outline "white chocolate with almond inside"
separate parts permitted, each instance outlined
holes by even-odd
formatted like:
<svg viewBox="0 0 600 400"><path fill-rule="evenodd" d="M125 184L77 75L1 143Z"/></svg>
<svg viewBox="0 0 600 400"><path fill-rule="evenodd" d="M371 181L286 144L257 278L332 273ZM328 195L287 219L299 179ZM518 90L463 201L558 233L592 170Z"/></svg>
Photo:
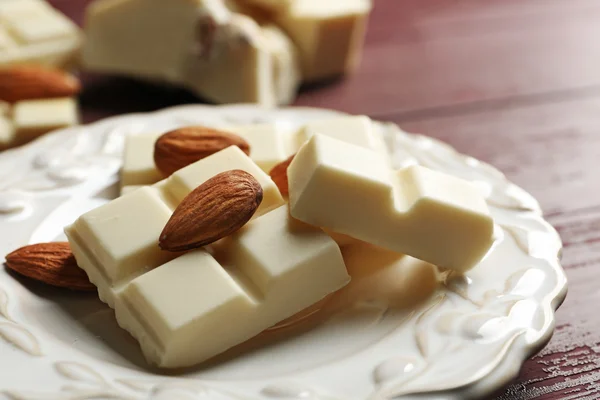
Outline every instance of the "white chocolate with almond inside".
<svg viewBox="0 0 600 400"><path fill-rule="evenodd" d="M484 199L476 186L464 180L419 166L412 166L395 171L374 151L325 136L316 134L302 147L288 168L290 209L292 216L306 223L350 236L356 239L429 262L435 265L463 272L475 266L488 251L493 241L493 222Z"/></svg>
<svg viewBox="0 0 600 400"><path fill-rule="evenodd" d="M173 84L190 89L200 96L216 103L258 103L268 106L289 103L294 99L300 80L298 62L293 44L277 26L262 26L249 17L230 9L224 0L98 0L88 7L85 28L86 40L82 54L83 63L89 69L105 73L111 73Z"/></svg>
<svg viewBox="0 0 600 400"><path fill-rule="evenodd" d="M290 218L287 206L283 206L254 220L218 245L213 256L203 249L190 252L135 279L124 291L121 299L115 305L118 323L139 340L145 355L150 362L161 367L171 368L197 364L249 339L270 327L319 301L347 284L349 279L339 248L334 241L318 229L300 223Z"/></svg>
<svg viewBox="0 0 600 400"><path fill-rule="evenodd" d="M283 204L283 200L276 186L270 178L237 147L232 146L195 163L178 171L166 179L152 186L139 188L81 216L65 230L79 266L87 272L91 280L98 288L101 299L112 306L122 287L138 275L162 264L177 255L160 250L158 246L159 236L175 208L191 191L212 177L227 170L238 169L244 170L255 177L263 189L263 200L256 212L255 218Z"/></svg>
<svg viewBox="0 0 600 400"><path fill-rule="evenodd" d="M70 20L43 0L2 0L0 4L0 65L29 64L37 64L55 67L67 67L73 63L81 43L81 34L77 26Z"/></svg>

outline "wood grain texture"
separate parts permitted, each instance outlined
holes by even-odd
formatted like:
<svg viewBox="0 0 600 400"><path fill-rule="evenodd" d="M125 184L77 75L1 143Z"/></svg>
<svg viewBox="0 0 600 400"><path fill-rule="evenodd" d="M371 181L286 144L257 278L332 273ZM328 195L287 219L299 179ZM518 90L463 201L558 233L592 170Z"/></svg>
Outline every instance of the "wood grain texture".
<svg viewBox="0 0 600 400"><path fill-rule="evenodd" d="M569 296L558 313L557 331L548 347L524 365L519 378L498 400L560 399L569 400L600 399L600 318L597 309L600 299L600 186L597 178L600 161L600 0L375 0L376 6L371 21L362 65L353 77L304 90L296 103L364 114L399 123L406 129L440 138L467 153L493 164L540 200L548 219L559 231L565 243L563 262L569 278ZM126 112L149 111L171 105L198 102L197 98L183 90L163 88L119 78L84 75L85 90L81 100L85 121ZM84 7L90 0L50 0L77 22L82 21Z"/></svg>

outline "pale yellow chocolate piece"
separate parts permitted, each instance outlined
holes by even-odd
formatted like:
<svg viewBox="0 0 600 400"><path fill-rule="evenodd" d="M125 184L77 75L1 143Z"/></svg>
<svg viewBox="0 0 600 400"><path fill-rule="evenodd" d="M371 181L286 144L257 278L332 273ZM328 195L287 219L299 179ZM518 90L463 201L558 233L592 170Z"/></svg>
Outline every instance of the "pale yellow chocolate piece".
<svg viewBox="0 0 600 400"><path fill-rule="evenodd" d="M372 7L371 0L346 0L342 1L326 0L293 0L289 6L276 13L275 20L290 36L299 49L303 77L303 81L314 81L332 77L350 72L355 68L360 58L361 49L364 41L368 16Z"/></svg>
<svg viewBox="0 0 600 400"><path fill-rule="evenodd" d="M125 138L123 161L123 166L121 170L121 187L136 185L146 185L153 184L164 178L164 177L156 167L154 161L154 146L158 138L162 134L139 134L137 135L130 135Z"/></svg>
<svg viewBox="0 0 600 400"><path fill-rule="evenodd" d="M11 120L6 116L0 114L0 150L4 150L8 148L12 147L15 140L15 132L13 124Z"/></svg>
<svg viewBox="0 0 600 400"><path fill-rule="evenodd" d="M300 140L302 145L316 134L320 134L378 152L384 159L389 161L389 154L381 132L377 130L372 120L366 116L345 116L336 118L313 121L305 125L300 132Z"/></svg>
<svg viewBox="0 0 600 400"><path fill-rule="evenodd" d="M389 165L377 152L317 134L302 147L288 169L290 207L292 216L306 223L328 229L394 251L406 254L442 267L449 268L462 272L472 268L487 252L492 244L493 222L484 199L476 186L464 180L419 166L412 166L396 171L390 169Z"/></svg>
<svg viewBox="0 0 600 400"><path fill-rule="evenodd" d="M137 276L166 262L176 255L161 251L158 246L158 239L172 212L185 196L208 179L224 171L235 169L241 169L253 175L263 187L263 200L256 212L255 218L283 204L283 200L276 186L270 178L237 147L232 146L180 170L164 180L152 186L140 188L81 216L65 230L79 266L87 272L90 279L98 288L101 299L114 308L115 298L126 284Z"/></svg>
<svg viewBox="0 0 600 400"><path fill-rule="evenodd" d="M21 63L31 63L57 67L67 67L72 63L81 43L81 34L76 25L65 16L42 0L2 0L0 4L0 66Z"/></svg>
<svg viewBox="0 0 600 400"><path fill-rule="evenodd" d="M127 185L129 186L125 186L121 187L120 192L120 196L123 196L134 191L143 187L148 186L146 185Z"/></svg>
<svg viewBox="0 0 600 400"><path fill-rule="evenodd" d="M217 103L233 103L242 102L259 103L269 106L288 103L292 100L299 84L299 68L292 42L277 27L262 27L248 16L229 10L223 0L99 0L88 8L85 31L86 41L83 51L83 62L87 68L98 71L134 76L139 78L166 82L189 88L199 95Z"/></svg>
<svg viewBox="0 0 600 400"><path fill-rule="evenodd" d="M116 306L116 314L119 324L139 340L145 355L151 363L165 368L188 366L199 363L251 338L268 328L317 302L347 284L349 279L339 248L328 236L317 229L293 221L289 216L287 206L283 206L252 221L241 230L218 245L214 256L203 250L193 251L137 278L126 288Z"/></svg>
<svg viewBox="0 0 600 400"><path fill-rule="evenodd" d="M269 172L274 166L283 161L296 152L298 148L298 141L297 134L288 130L282 129L274 124L254 124L256 125L233 126L227 129L245 139L249 143L251 151L250 156L253 161L266 172Z"/></svg>
<svg viewBox="0 0 600 400"><path fill-rule="evenodd" d="M77 103L73 98L58 98L56 99L28 100L15 103L12 110L12 114L15 131L15 143L16 145L25 143L41 135L56 129L77 125L79 121Z"/></svg>

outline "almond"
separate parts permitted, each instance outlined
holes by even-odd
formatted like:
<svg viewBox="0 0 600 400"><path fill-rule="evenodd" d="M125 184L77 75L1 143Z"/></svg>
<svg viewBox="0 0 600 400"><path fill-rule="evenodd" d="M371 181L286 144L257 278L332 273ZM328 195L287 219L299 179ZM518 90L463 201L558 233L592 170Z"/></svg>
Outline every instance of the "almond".
<svg viewBox="0 0 600 400"><path fill-rule="evenodd" d="M250 145L242 138L234 134L206 127L196 126L198 127L187 127L168 132L158 138L155 145L154 156L154 160L157 167L162 173L168 176L182 168L231 146L237 146L247 154L250 154Z"/></svg>
<svg viewBox="0 0 600 400"><path fill-rule="evenodd" d="M10 269L20 274L35 280L54 286L83 291L92 291L97 289L89 280L85 272L79 268L68 243L66 242L55 242L53 243L45 243L30 245L17 249L6 256L6 266Z"/></svg>
<svg viewBox="0 0 600 400"><path fill-rule="evenodd" d="M284 161L278 164L272 168L269 174L271 178L274 182L278 188L283 197L289 197L289 185L287 171L288 168L295 156L295 154Z"/></svg>
<svg viewBox="0 0 600 400"><path fill-rule="evenodd" d="M188 250L208 245L237 231L251 219L261 203L263 198L263 191L259 182L250 174L241 170L231 170L219 174L208 180L185 197L176 209L160 235L159 242L161 249L175 252Z"/></svg>
<svg viewBox="0 0 600 400"><path fill-rule="evenodd" d="M75 77L62 71L38 66L18 65L0 69L0 99L10 103L26 100L76 96L81 91L81 85L79 80Z"/></svg>

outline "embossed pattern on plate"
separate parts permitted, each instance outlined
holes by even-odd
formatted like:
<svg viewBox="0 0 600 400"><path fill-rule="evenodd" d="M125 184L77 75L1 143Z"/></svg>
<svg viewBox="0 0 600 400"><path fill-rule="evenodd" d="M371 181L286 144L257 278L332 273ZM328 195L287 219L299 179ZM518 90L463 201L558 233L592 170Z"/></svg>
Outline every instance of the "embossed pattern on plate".
<svg viewBox="0 0 600 400"><path fill-rule="evenodd" d="M393 398L411 399L424 392L428 398L445 399L484 398L516 376L523 361L547 343L554 327L554 312L566 295L566 279L558 260L562 244L556 232L543 218L537 202L526 192L507 181L500 172L431 138L405 133L393 124L380 124L397 167L417 163L471 180L480 187L489 204L496 223L496 245L484 260L465 276L446 275L443 287L425 304L411 311L389 310L375 304L358 304L307 333L200 368L166 376L146 368L135 341L116 326L111 310L92 295L66 293L27 281L1 269L0 277L0 399L192 399L235 400L240 399L383 400ZM116 184L124 135L146 131L162 131L189 124L220 126L233 123L274 122L291 128L306 121L335 115L332 111L303 108L271 110L241 105L217 107L201 106L178 107L151 114L128 115L53 133L24 147L0 154L0 254L4 254L24 244L63 238L62 228L82 213L116 196Z"/></svg>

